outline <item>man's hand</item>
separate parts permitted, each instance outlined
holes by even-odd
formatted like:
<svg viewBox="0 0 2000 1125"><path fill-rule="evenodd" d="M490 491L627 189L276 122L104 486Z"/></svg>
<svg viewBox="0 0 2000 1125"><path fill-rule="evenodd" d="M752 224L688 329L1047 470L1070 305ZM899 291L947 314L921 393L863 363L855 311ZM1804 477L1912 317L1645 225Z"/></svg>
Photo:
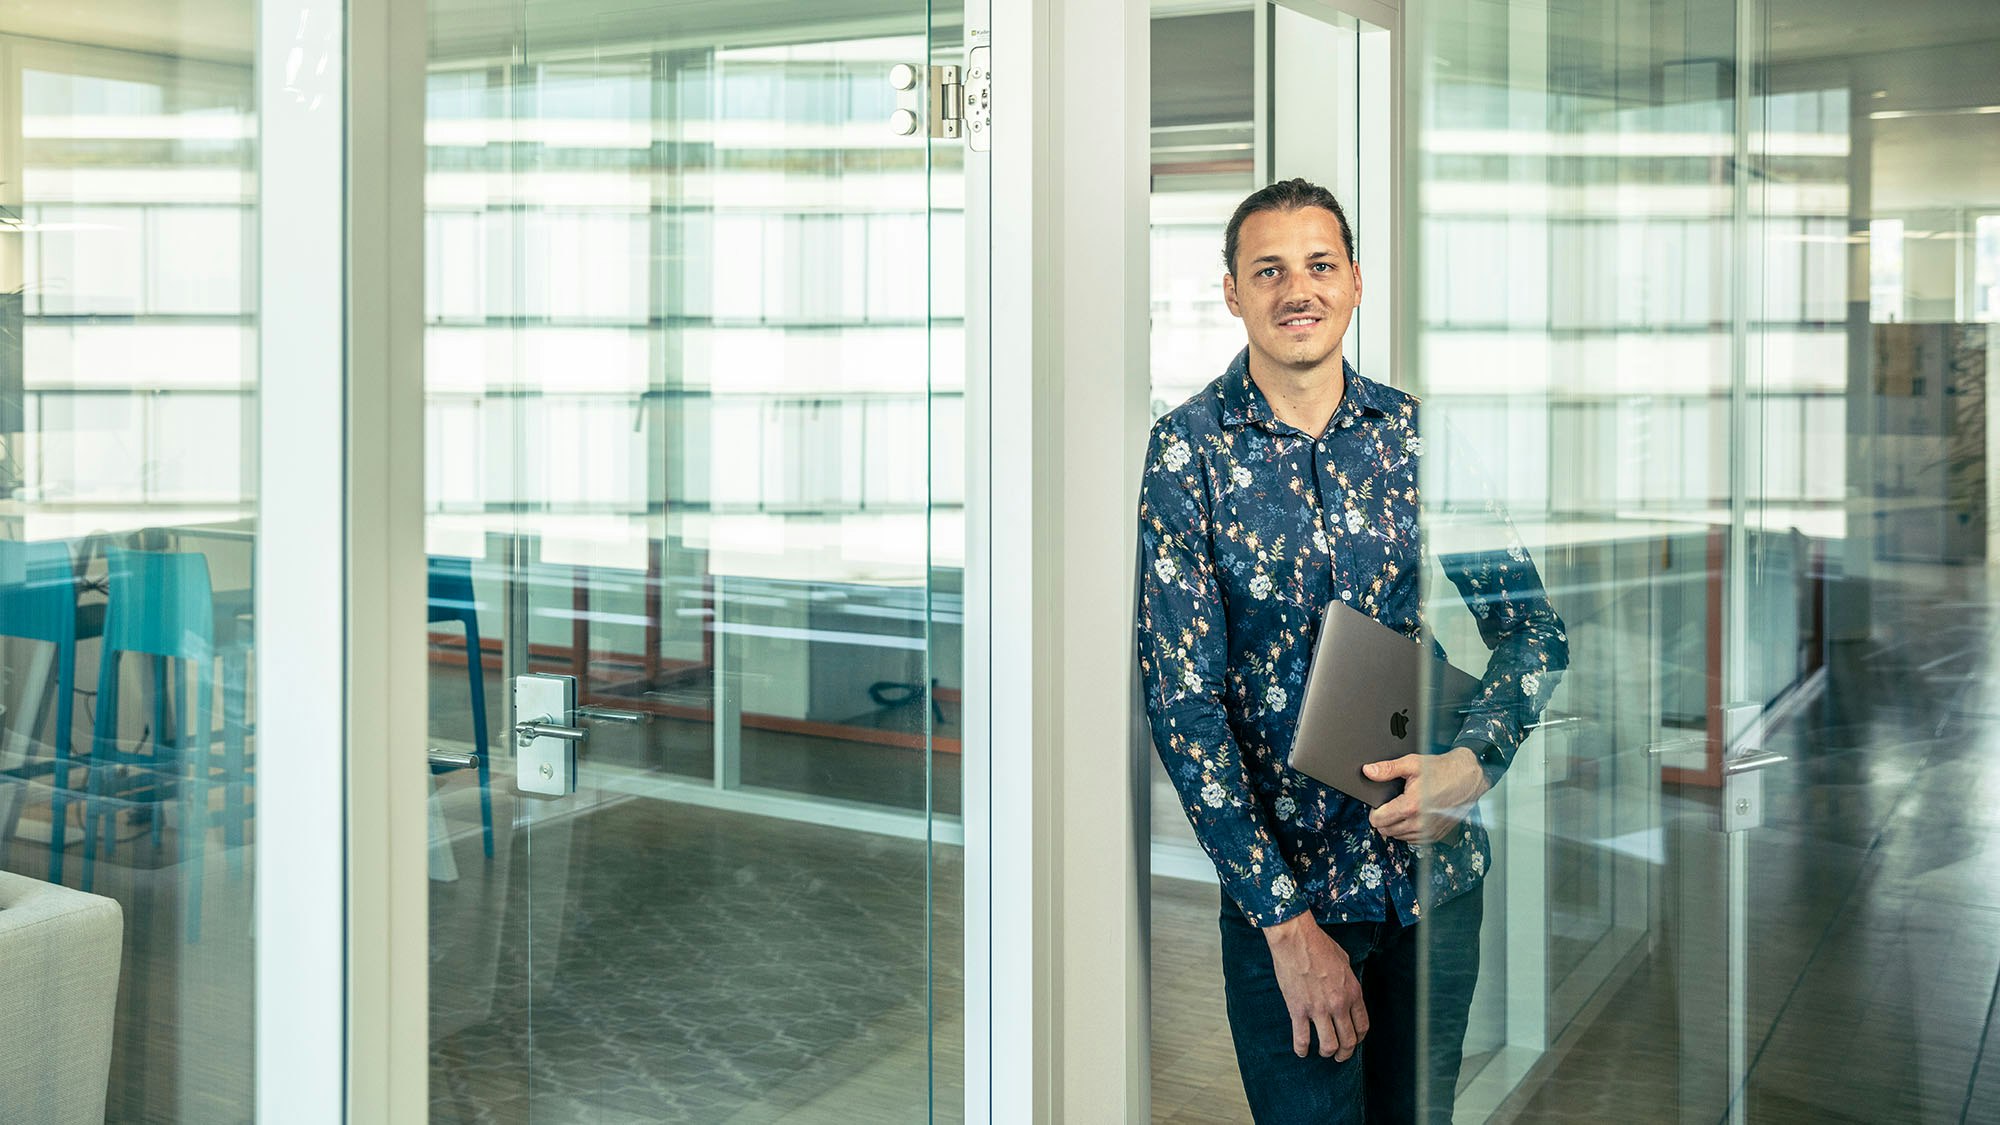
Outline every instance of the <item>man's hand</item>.
<svg viewBox="0 0 2000 1125"><path fill-rule="evenodd" d="M1361 988L1344 949L1320 928L1310 913L1297 916L1262 930L1270 945L1276 975L1292 1021L1294 1054L1307 1058L1313 1034L1317 1034L1320 1056L1348 1060L1370 1028Z"/></svg>
<svg viewBox="0 0 2000 1125"><path fill-rule="evenodd" d="M1473 750L1460 746L1443 755L1412 754L1363 766L1365 776L1377 782L1405 778L1403 793L1372 812L1369 821L1378 831L1411 844L1433 843L1457 827L1490 786Z"/></svg>

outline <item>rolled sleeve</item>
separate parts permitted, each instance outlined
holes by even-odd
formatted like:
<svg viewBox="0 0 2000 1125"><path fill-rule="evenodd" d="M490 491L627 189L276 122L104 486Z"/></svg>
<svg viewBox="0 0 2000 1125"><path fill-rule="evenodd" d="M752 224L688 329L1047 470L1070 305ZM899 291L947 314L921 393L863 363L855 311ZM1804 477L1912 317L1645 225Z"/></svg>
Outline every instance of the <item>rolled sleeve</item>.
<svg viewBox="0 0 2000 1125"><path fill-rule="evenodd" d="M1569 661L1566 627L1551 604L1536 566L1498 501L1489 501L1488 508L1504 536L1505 548L1443 555L1439 559L1444 571L1476 618L1480 635L1490 651L1488 664L1465 722L1453 745L1471 747L1480 757L1489 782L1497 783L1543 711Z"/></svg>

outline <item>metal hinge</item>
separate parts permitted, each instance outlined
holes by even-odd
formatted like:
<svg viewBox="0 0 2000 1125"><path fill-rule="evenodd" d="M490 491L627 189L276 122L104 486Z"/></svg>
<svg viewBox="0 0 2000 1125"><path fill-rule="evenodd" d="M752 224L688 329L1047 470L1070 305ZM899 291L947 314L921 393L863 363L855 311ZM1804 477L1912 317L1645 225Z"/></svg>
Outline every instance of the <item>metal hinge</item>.
<svg viewBox="0 0 2000 1125"><path fill-rule="evenodd" d="M960 137L964 126L964 90L961 67L952 65L929 66L929 134L934 138L954 139Z"/></svg>
<svg viewBox="0 0 2000 1125"><path fill-rule="evenodd" d="M941 139L964 139L974 151L990 151L991 99L990 49L984 32L976 32L965 65L932 65L921 70L927 82L928 136ZM912 91L919 81L919 67L900 63L891 70L891 85L898 91ZM919 123L915 111L903 106L892 117L892 128L902 136L916 133Z"/></svg>

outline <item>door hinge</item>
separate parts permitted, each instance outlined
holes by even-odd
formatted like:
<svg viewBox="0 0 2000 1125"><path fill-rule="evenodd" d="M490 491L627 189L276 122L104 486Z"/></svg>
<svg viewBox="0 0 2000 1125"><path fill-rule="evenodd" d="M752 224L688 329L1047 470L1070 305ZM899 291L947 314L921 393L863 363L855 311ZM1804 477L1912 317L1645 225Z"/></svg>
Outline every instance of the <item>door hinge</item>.
<svg viewBox="0 0 2000 1125"><path fill-rule="evenodd" d="M934 138L955 139L961 136L964 124L964 87L961 80L963 73L960 67L953 65L934 65L929 68L929 135Z"/></svg>
<svg viewBox="0 0 2000 1125"><path fill-rule="evenodd" d="M981 43L968 50L966 65L933 65L928 68L928 108L929 136L941 139L963 139L974 151L989 151L992 101L989 47Z"/></svg>
<svg viewBox="0 0 2000 1125"><path fill-rule="evenodd" d="M992 97L989 41L986 32L972 32L972 43L963 66L948 64L920 67L910 64L896 64L889 73L892 89L924 100L930 138L963 139L973 151L990 151ZM891 128L897 135L910 136L919 130L918 110L906 102L891 114ZM921 80L924 90L917 89Z"/></svg>

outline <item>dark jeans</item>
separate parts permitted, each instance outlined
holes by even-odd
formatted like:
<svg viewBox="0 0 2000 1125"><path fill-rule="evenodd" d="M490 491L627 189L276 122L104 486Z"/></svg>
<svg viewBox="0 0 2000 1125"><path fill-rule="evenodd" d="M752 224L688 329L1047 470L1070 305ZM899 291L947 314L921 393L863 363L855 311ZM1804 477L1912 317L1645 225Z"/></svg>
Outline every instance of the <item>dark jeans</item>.
<svg viewBox="0 0 2000 1125"><path fill-rule="evenodd" d="M1319 1056L1317 1038L1305 1060L1293 1054L1291 1022L1266 940L1225 894L1220 919L1227 1010L1246 1094L1257 1125L1350 1125L1419 1122L1449 1125L1470 1004L1478 970L1483 891L1478 886L1436 908L1415 927L1391 922L1329 924L1321 927L1347 952L1363 988L1371 1028L1358 1051L1345 1063Z"/></svg>

